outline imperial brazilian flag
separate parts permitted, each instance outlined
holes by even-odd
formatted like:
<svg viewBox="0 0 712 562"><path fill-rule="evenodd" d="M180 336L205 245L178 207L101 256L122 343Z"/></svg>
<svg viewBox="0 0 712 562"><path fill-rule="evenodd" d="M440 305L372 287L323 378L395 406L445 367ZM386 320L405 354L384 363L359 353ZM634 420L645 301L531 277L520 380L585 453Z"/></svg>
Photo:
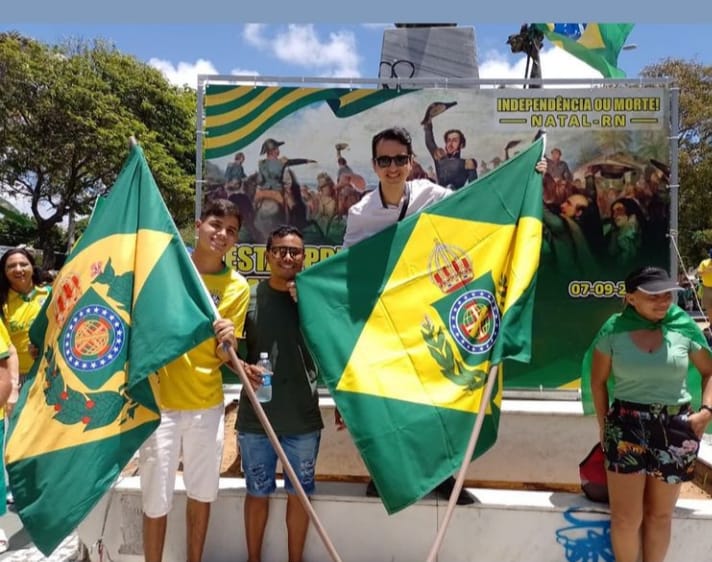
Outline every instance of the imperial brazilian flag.
<svg viewBox="0 0 712 562"><path fill-rule="evenodd" d="M599 71L605 77L619 78L625 77L625 73L618 67L618 56L634 24L619 23L547 23L545 24L533 24L555 45L562 48Z"/></svg>
<svg viewBox="0 0 712 562"><path fill-rule="evenodd" d="M55 281L54 289L31 329L31 339L42 352L24 386L13 417L6 452L7 469L17 511L34 543L46 556L72 532L109 488L133 454L158 425L160 416L147 376L212 335L213 306L191 262L140 149L134 145L110 193L98 200L86 231L75 246Z"/></svg>
<svg viewBox="0 0 712 562"><path fill-rule="evenodd" d="M530 360L532 308L542 235L542 176L534 168L543 153L543 138L468 187L297 275L301 326L325 381L390 514L418 500L460 467L478 411L490 367L508 358L524 361ZM501 376L487 410L475 456L484 453L496 440L502 393Z"/></svg>

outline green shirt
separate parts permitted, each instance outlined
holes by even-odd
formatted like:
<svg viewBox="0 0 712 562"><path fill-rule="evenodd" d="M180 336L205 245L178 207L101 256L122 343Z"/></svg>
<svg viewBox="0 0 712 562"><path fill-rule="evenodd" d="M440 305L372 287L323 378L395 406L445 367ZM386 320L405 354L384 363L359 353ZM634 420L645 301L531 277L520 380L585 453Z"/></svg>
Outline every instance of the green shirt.
<svg viewBox="0 0 712 562"><path fill-rule="evenodd" d="M323 429L316 388L316 369L304 342L300 329L297 305L288 292L278 291L270 287L267 281L261 281L253 291L245 323L246 361L251 364L257 364L260 352L267 352L273 368L272 389L272 401L261 404L277 435L297 435ZM239 431L253 433L265 433L244 390L240 397L236 427Z"/></svg>
<svg viewBox="0 0 712 562"><path fill-rule="evenodd" d="M664 333L663 344L656 350L651 353L647 353L636 346L630 336L630 332L622 332L610 334L601 338L596 345L596 349L611 357L614 382L613 398L621 400L647 404L665 404L670 405L690 402L691 398L686 382L690 353L701 349L700 345L679 332L668 331Z"/></svg>

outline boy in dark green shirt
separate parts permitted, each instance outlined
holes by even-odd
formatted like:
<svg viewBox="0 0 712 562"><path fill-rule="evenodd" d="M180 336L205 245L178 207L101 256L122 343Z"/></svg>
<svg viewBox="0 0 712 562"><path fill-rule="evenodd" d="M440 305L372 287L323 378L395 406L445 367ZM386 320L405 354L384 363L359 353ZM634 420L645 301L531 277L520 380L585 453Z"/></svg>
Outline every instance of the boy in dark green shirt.
<svg viewBox="0 0 712 562"><path fill-rule="evenodd" d="M270 278L260 283L253 292L245 323L245 335L247 354L246 372L256 387L261 379L259 368L255 366L261 352L267 352L274 371L272 381L272 400L261 404L306 494L312 495L315 488L315 466L323 424L319 410L315 368L301 336L297 305L290 294L288 287L303 266L304 252L303 236L299 230L290 226L282 226L271 233L267 241L267 257L270 267ZM244 390L240 398L237 421L238 440L247 487L244 509L245 530L249 562L261 560L262 542L267 521L269 497L276 489L275 478L277 456ZM288 495L286 521L288 533L288 552L290 562L301 561L310 518L296 495L293 485L285 474L285 489Z"/></svg>

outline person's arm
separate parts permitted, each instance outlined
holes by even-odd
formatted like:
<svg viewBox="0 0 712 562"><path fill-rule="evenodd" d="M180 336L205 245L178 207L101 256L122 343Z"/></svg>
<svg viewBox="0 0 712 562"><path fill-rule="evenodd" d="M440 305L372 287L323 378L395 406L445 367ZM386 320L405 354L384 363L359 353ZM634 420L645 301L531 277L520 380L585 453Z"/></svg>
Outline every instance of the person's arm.
<svg viewBox="0 0 712 562"><path fill-rule="evenodd" d="M19 394L20 381L19 372L19 360L16 349L13 345L9 345L9 355L7 359L7 368L10 374L11 386L11 391L7 399L5 407L7 414L9 415L17 402Z"/></svg>
<svg viewBox="0 0 712 562"><path fill-rule="evenodd" d="M290 166L301 165L311 163L316 163L317 161L312 159L298 158L292 158L288 159L284 159L284 165L286 166Z"/></svg>
<svg viewBox="0 0 712 562"><path fill-rule="evenodd" d="M256 391L262 384L262 373L264 370L263 368L256 365L251 365L245 361L238 357L238 362L246 374L250 383L250 386Z"/></svg>
<svg viewBox="0 0 712 562"><path fill-rule="evenodd" d="M702 348L689 354L690 359L701 375L701 404L712 407L712 356L706 348ZM702 437L710 421L712 421L712 412L706 409L701 409L697 412L690 415L688 419L693 430L699 437Z"/></svg>
<svg viewBox="0 0 712 562"><path fill-rule="evenodd" d="M573 175L567 163L565 162L564 161L563 171L562 175L563 179L570 182L573 181Z"/></svg>
<svg viewBox="0 0 712 562"><path fill-rule="evenodd" d="M603 447L603 436L606 414L609 407L609 399L607 383L610 376L612 363L611 356L606 354L595 348L593 356L591 370L591 379L590 383L593 402L599 427L599 439Z"/></svg>
<svg viewBox="0 0 712 562"><path fill-rule="evenodd" d="M263 189L256 191L254 199L256 203L257 202L264 199L271 199L279 204L283 204L284 200L282 193L278 191L274 190L267 189Z"/></svg>
<svg viewBox="0 0 712 562"><path fill-rule="evenodd" d="M423 126L424 130L425 141L426 147L435 161L439 159L436 155L437 145L434 139L433 130L431 121L426 121Z"/></svg>
<svg viewBox="0 0 712 562"><path fill-rule="evenodd" d="M478 178L477 167L477 163L475 159L469 158L465 160L466 178L467 183L474 181Z"/></svg>
<svg viewBox="0 0 712 562"><path fill-rule="evenodd" d="M237 345L235 334L235 326L231 319L221 318L213 322L213 328L218 344L216 350L216 354L222 362L229 362L229 355L224 346L226 344L233 349L236 349Z"/></svg>
<svg viewBox="0 0 712 562"><path fill-rule="evenodd" d="M0 407L6 405L12 391L12 384L9 364L9 358L0 359Z"/></svg>

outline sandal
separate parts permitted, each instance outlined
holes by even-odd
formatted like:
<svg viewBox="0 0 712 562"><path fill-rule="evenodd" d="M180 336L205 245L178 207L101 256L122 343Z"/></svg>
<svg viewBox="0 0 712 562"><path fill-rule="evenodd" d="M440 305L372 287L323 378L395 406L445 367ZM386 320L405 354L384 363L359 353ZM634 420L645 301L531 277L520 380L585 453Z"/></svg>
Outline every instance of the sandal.
<svg viewBox="0 0 712 562"><path fill-rule="evenodd" d="M9 546L7 537L4 531L5 530L0 529L0 553L3 553L7 551Z"/></svg>

